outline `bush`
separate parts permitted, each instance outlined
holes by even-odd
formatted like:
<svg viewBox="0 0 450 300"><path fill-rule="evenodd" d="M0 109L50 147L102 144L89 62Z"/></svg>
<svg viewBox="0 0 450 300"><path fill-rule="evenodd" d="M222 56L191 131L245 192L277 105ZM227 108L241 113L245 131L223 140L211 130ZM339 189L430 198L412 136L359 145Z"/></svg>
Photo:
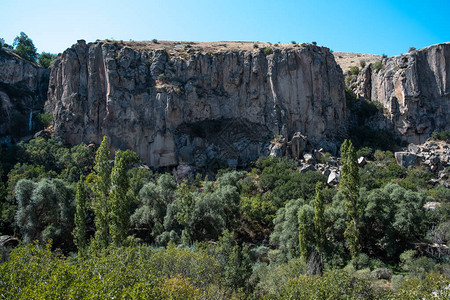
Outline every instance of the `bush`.
<svg viewBox="0 0 450 300"><path fill-rule="evenodd" d="M360 59L360 64L361 68L364 68L366 66L366 62L363 58L361 61Z"/></svg>
<svg viewBox="0 0 450 300"><path fill-rule="evenodd" d="M360 71L359 67L355 66L351 66L349 70L349 74L354 75L358 75Z"/></svg>
<svg viewBox="0 0 450 300"><path fill-rule="evenodd" d="M35 245L21 246L12 251L9 261L0 264L0 295L6 299L181 299L199 299L201 294L208 294L215 289L219 296L225 293L220 288L222 281L220 267L214 257L201 250L195 251L170 247L165 250L156 251L149 247L121 248L110 248L96 254L92 253L84 260L76 260L57 255L50 251L52 245L48 244L44 249Z"/></svg>
<svg viewBox="0 0 450 300"><path fill-rule="evenodd" d="M373 276L377 279L381 279L390 280L393 274L392 270L387 268L378 268L372 271Z"/></svg>
<svg viewBox="0 0 450 300"><path fill-rule="evenodd" d="M357 299L366 298L370 299L376 297L376 291L371 287L370 282L364 279L358 279L353 277L344 271L333 270L327 272L321 277L310 277L303 275L295 279L290 280L283 288L280 299Z"/></svg>
<svg viewBox="0 0 450 300"><path fill-rule="evenodd" d="M450 142L450 131L448 130L444 130L440 132L436 131L434 131L431 136L431 139L434 140L439 140L443 141Z"/></svg>
<svg viewBox="0 0 450 300"><path fill-rule="evenodd" d="M53 62L56 57L56 55L54 54L43 52L38 56L38 61L41 66L45 68L51 67L50 66Z"/></svg>
<svg viewBox="0 0 450 300"><path fill-rule="evenodd" d="M383 64L381 60L379 61L378 61L373 64L372 63L371 69L374 70L379 70L383 68Z"/></svg>
<svg viewBox="0 0 450 300"><path fill-rule="evenodd" d="M267 55L265 56L270 55L274 53L272 48L271 47L267 47L265 48L264 49L264 54Z"/></svg>
<svg viewBox="0 0 450 300"><path fill-rule="evenodd" d="M53 115L50 113L40 113L42 114L38 114L36 118L37 118L38 123L44 128L45 128L51 125L53 121Z"/></svg>

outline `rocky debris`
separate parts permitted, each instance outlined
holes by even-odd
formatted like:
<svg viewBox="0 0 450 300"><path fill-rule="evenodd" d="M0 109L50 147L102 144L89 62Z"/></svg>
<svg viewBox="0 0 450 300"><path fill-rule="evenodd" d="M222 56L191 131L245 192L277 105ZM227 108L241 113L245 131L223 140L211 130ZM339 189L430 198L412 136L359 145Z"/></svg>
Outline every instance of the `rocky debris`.
<svg viewBox="0 0 450 300"><path fill-rule="evenodd" d="M181 183L184 180L190 181L194 178L195 170L193 167L185 164L181 164L172 170L172 174L174 177L177 183Z"/></svg>
<svg viewBox="0 0 450 300"><path fill-rule="evenodd" d="M431 179L432 184L438 183L448 187L449 185L447 170L450 166L450 145L442 141L428 141L421 145L410 144L404 151L396 152L395 157L398 164L405 167L423 166L427 168L435 174L436 178Z"/></svg>
<svg viewBox="0 0 450 300"><path fill-rule="evenodd" d="M301 159L299 162L299 172L304 173L308 171L318 171L324 175L328 178L327 183L331 185L335 185L339 183L340 175L340 167L339 158L332 156L330 156L326 162L319 162L310 158L311 154L309 153L305 153L306 159ZM313 150L312 153L318 152L322 152L324 150L320 149L321 150Z"/></svg>
<svg viewBox="0 0 450 300"><path fill-rule="evenodd" d="M426 202L423 207L427 210L434 210L442 205L442 203L440 202Z"/></svg>
<svg viewBox="0 0 450 300"><path fill-rule="evenodd" d="M53 114L55 135L70 144L87 143L100 143L103 135L109 135L113 149L129 148L137 152L143 161L154 167L176 166L182 163L206 167L217 162L237 166L245 166L247 162L269 154L279 156L288 153L299 160L308 146L302 136L295 134L301 131L313 145L337 146L334 142L346 134L346 112L343 73L327 48L309 45L303 47L274 49L274 54L266 55L262 49L242 50L227 49L213 52L195 51L189 54L181 48L172 50L131 47L105 42L89 43L81 40L56 58L51 71L46 109ZM269 142L277 135L285 137L285 142L273 145Z"/></svg>
<svg viewBox="0 0 450 300"><path fill-rule="evenodd" d="M299 172L301 173L305 173L309 171L317 171L317 170L313 164L305 164L300 168Z"/></svg>
<svg viewBox="0 0 450 300"><path fill-rule="evenodd" d="M329 184L337 184L339 183L340 175L341 174L339 174L335 171L331 171L328 177L327 182Z"/></svg>
<svg viewBox="0 0 450 300"><path fill-rule="evenodd" d="M18 245L19 244L19 240L16 237L7 235L4 235L0 236L0 246L7 247L14 247Z"/></svg>
<svg viewBox="0 0 450 300"><path fill-rule="evenodd" d="M314 164L315 162L314 155L313 157L312 153L304 153L303 158L306 164Z"/></svg>
<svg viewBox="0 0 450 300"><path fill-rule="evenodd" d="M383 59L377 64L368 64L353 81L351 87L358 96L370 101L379 101L384 107L384 118L379 118L373 122L378 128L392 130L406 141L416 144L424 143L433 131L450 130L449 118L450 110L450 70L448 62L450 58L450 43L442 43L417 50L401 55Z"/></svg>
<svg viewBox="0 0 450 300"><path fill-rule="evenodd" d="M413 167L418 165L418 162L417 155L413 153L405 152L406 151L402 152L395 152L395 158L398 165L405 167Z"/></svg>
<svg viewBox="0 0 450 300"><path fill-rule="evenodd" d="M360 167L364 167L367 163L367 161L365 157L362 156L358 158L357 162L359 166Z"/></svg>
<svg viewBox="0 0 450 300"><path fill-rule="evenodd" d="M47 94L48 80L50 70L41 67L37 64L33 63L22 58L10 50L4 49L0 49L0 137L10 136L12 135L17 138L31 134L34 127L32 123L34 120L33 116L42 111Z"/></svg>

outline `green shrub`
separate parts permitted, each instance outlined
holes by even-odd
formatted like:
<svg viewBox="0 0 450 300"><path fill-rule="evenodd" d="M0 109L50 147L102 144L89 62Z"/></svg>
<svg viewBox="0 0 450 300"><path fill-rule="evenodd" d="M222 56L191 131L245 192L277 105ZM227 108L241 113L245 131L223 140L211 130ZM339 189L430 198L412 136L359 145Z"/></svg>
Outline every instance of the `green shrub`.
<svg viewBox="0 0 450 300"><path fill-rule="evenodd" d="M53 62L56 57L56 55L54 54L43 52L38 56L38 60L39 64L45 68L51 67L50 66Z"/></svg>
<svg viewBox="0 0 450 300"><path fill-rule="evenodd" d="M431 136L431 139L435 140L439 140L443 141L450 142L450 131L448 130L444 130L440 132L436 131L434 131Z"/></svg>
<svg viewBox="0 0 450 300"><path fill-rule="evenodd" d="M364 68L366 66L366 62L363 58L361 61L360 59L360 64L361 68Z"/></svg>
<svg viewBox="0 0 450 300"><path fill-rule="evenodd" d="M267 47L265 48L264 49L264 54L267 55L265 56L270 55L274 53L272 48L271 47Z"/></svg>
<svg viewBox="0 0 450 300"><path fill-rule="evenodd" d="M38 123L44 128L45 128L51 125L53 121L53 115L50 113L40 113L42 114L38 114L36 118L37 118Z"/></svg>
<svg viewBox="0 0 450 300"><path fill-rule="evenodd" d="M359 67L355 66L351 66L349 70L349 74L354 75L358 75L360 71Z"/></svg>
<svg viewBox="0 0 450 300"><path fill-rule="evenodd" d="M381 60L379 61L378 61L373 64L372 63L371 69L374 70L379 70L383 68L383 64Z"/></svg>
<svg viewBox="0 0 450 300"><path fill-rule="evenodd" d="M180 249L170 246L165 250L156 251L149 247L121 248L110 248L98 253L91 253L85 260L78 260L64 257L50 252L51 244L44 249L35 245L20 246L12 251L10 258L7 262L0 264L0 295L6 299L201 299L200 294L211 294L212 290L216 290L218 296L224 293L220 286L223 282L219 265L214 257L201 250L193 251L186 249Z"/></svg>

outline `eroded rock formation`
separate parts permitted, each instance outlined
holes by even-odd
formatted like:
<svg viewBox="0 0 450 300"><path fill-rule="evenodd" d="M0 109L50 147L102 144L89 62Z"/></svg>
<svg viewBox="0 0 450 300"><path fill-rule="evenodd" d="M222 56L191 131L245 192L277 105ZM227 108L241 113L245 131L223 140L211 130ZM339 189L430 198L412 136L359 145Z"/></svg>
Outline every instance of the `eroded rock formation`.
<svg viewBox="0 0 450 300"><path fill-rule="evenodd" d="M365 67L359 74L354 90L357 95L369 100L381 102L385 108L385 119L379 120L377 126L393 130L399 135L409 142L417 144L423 143L430 136L433 131L450 129L449 119L450 107L450 43L445 43L411 51L406 54L383 59L380 68L374 68L373 64Z"/></svg>
<svg viewBox="0 0 450 300"><path fill-rule="evenodd" d="M87 44L83 40L79 42L57 57L51 72L46 109L54 114L55 135L70 143L99 143L103 135L109 135L113 148L130 148L137 152L143 161L154 167L174 166L181 164L190 164L200 167L215 163L236 166L244 165L248 161L269 153L270 141L277 135L282 135L290 141L297 131L306 136L311 143L332 148L333 142L346 135L346 111L344 95L344 82L342 72L327 48L309 45L271 50L273 54L261 48L248 50L204 51L176 44L161 49L129 46L119 43L100 42Z"/></svg>
<svg viewBox="0 0 450 300"><path fill-rule="evenodd" d="M36 64L23 59L11 51L4 49L0 49L0 137L19 137L31 132L33 128L33 114L36 114L42 110L47 93L49 70L43 68Z"/></svg>

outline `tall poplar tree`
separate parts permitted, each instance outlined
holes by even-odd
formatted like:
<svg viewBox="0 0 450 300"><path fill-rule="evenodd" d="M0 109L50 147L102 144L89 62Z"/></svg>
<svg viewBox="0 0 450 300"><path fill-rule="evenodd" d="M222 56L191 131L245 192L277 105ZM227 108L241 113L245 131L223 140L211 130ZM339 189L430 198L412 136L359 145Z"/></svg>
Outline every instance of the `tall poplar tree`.
<svg viewBox="0 0 450 300"><path fill-rule="evenodd" d="M109 229L109 195L111 187L111 181L110 152L108 144L108 138L104 136L101 144L96 153L94 169L95 172L93 189L94 193L94 198L92 202L92 206L95 216L94 220L96 228L95 239L100 247L107 247L110 242Z"/></svg>
<svg viewBox="0 0 450 300"><path fill-rule="evenodd" d="M82 256L84 255L87 246L86 231L86 224L87 208L88 210L87 204L87 200L85 182L85 177L80 175L80 179L77 184L76 191L76 204L75 223L75 227L73 233L75 243L78 248L79 255Z"/></svg>
<svg viewBox="0 0 450 300"><path fill-rule="evenodd" d="M318 252L320 260L322 259L324 245L325 243L325 234L326 226L324 216L324 199L322 193L322 188L323 186L321 182L317 182L315 189L314 210L315 211L314 218L315 239L316 245L316 251Z"/></svg>
<svg viewBox="0 0 450 300"><path fill-rule="evenodd" d="M113 243L116 246L121 246L126 238L130 227L130 204L129 197L127 197L127 193L129 186L129 182L126 170L126 158L123 151L118 150L115 155L115 161L111 176L112 190L110 200L111 204L110 209L110 232Z"/></svg>
<svg viewBox="0 0 450 300"><path fill-rule="evenodd" d="M309 205L305 203L299 211L298 215L299 231L299 248L301 256L306 260L308 260L313 250L314 242L314 225L312 221L313 220L314 212L313 208Z"/></svg>
<svg viewBox="0 0 450 300"><path fill-rule="evenodd" d="M345 207L346 207L348 217L347 226L344 235L347 240L348 246L353 260L356 264L356 259L360 251L359 234L359 222L361 215L361 204L359 198L360 181L356 153L352 143L350 140L345 140L341 147L341 162L342 166L341 173L341 177L339 187L340 190L346 199Z"/></svg>

